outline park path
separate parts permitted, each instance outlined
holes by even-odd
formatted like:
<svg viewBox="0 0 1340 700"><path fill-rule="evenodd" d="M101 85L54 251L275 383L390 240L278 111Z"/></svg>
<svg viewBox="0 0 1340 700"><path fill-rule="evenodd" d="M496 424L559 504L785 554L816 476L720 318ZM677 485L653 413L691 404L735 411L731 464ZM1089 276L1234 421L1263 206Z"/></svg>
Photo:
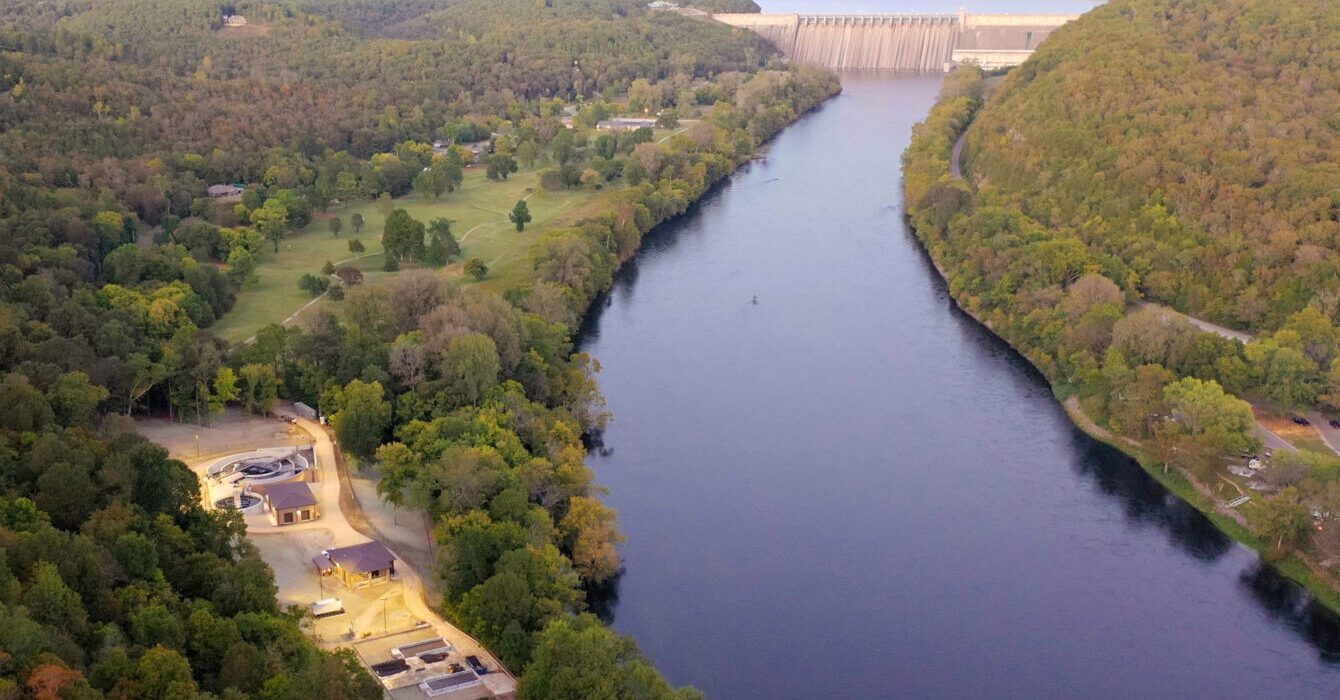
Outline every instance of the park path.
<svg viewBox="0 0 1340 700"><path fill-rule="evenodd" d="M436 634L452 643L460 653L481 656L485 664L497 671L482 676L486 686L498 697L510 697L516 690L516 678L477 640L452 624L431 608L426 599L430 588L415 567L374 529L370 527L348 477L345 463L327 429L315 421L282 411L276 412L294 419L296 425L311 436L320 476L325 485L319 490L318 503L321 519L313 526L331 529L336 544L361 542L366 539L378 541L390 549L400 563L396 570L402 586L404 604L411 614L429 623ZM329 485L338 485L338 489L331 489Z"/></svg>
<svg viewBox="0 0 1340 700"><path fill-rule="evenodd" d="M323 292L307 302L297 310L282 321L280 325L287 326L296 321L298 317L308 309L322 300L327 296L328 292ZM364 258L376 255L378 253L366 253L361 255L357 255L334 263L335 267ZM255 342L257 335L253 335L242 341L242 345L249 345Z"/></svg>
<svg viewBox="0 0 1340 700"><path fill-rule="evenodd" d="M1141 301L1137 304L1142 308L1155 308L1183 317L1194 326L1204 332L1212 333L1247 344L1254 338L1251 334L1229 328L1179 312L1166 306L1148 301ZM1304 415L1320 436L1322 440L1336 455L1340 456L1340 430L1331 426L1327 418L1314 408ZM1256 424L1256 434L1266 447L1297 452L1297 448L1258 420ZM951 175L956 179L969 182L963 173L962 159L966 144L967 132L965 131L956 141L951 152Z"/></svg>

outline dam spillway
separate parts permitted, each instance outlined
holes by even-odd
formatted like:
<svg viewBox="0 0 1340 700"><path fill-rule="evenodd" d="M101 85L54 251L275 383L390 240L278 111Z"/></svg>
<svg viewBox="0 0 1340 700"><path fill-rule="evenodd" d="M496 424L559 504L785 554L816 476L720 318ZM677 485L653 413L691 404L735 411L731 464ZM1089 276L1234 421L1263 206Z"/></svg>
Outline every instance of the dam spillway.
<svg viewBox="0 0 1340 700"><path fill-rule="evenodd" d="M1020 65L1052 31L1073 19L1075 15L980 15L961 12L957 14L719 14L713 16L717 21L754 32L764 37L792 61L842 70L885 70L916 73L940 72L956 63L974 63L988 69Z"/></svg>

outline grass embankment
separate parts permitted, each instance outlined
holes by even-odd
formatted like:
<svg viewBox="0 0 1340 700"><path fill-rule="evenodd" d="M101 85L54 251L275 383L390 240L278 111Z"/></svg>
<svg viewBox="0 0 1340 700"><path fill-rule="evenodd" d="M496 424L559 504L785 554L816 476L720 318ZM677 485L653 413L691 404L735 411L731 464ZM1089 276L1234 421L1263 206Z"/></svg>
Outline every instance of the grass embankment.
<svg viewBox="0 0 1340 700"><path fill-rule="evenodd" d="M539 168L523 170L502 181L488 181L483 168L467 169L461 188L438 199L411 195L396 199L393 204L424 223L443 216L453 222L452 230L462 249L462 257L440 271L446 278L462 279L462 259L477 257L483 259L491 272L484 283L501 288L527 281L527 251L543 230L586 216L603 192L588 189L544 191L539 187ZM318 274L325 260L335 263L353 258L347 243L358 238L366 248L364 256L353 262L365 272L365 283L373 284L386 277L380 239L385 218L373 201L358 201L318 213L309 225L287 237L276 254L267 246L257 271L258 281L239 291L234 307L211 328L220 337L231 342L243 342L267 324L283 322L313 299L297 285L303 274ZM524 232L517 232L506 216L519 199L525 199L533 219ZM330 234L328 220L337 215L345 222L340 236ZM354 233L350 220L354 213L362 214L366 222L361 233ZM311 307L334 303L324 299Z"/></svg>
<svg viewBox="0 0 1340 700"><path fill-rule="evenodd" d="M1295 553L1291 553L1281 558L1274 555L1271 544L1262 540L1254 533L1235 519L1221 512L1215 500L1198 490L1179 469L1173 469L1165 473L1160 463L1129 442L1117 438L1094 422L1075 401L1067 401L1063 394L1064 389L1052 385L1053 394L1064 406L1073 423L1092 438L1104 443L1133 458L1162 486L1201 512L1229 537L1253 549L1267 562L1283 575L1302 585L1322 604L1333 611L1340 612L1340 593L1335 584L1314 570L1310 564Z"/></svg>

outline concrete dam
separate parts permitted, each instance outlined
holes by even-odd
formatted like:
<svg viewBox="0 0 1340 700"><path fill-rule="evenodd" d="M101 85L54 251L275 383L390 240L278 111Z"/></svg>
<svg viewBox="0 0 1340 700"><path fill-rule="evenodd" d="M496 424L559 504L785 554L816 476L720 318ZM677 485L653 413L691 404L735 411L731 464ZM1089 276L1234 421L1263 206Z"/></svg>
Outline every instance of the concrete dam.
<svg viewBox="0 0 1340 700"><path fill-rule="evenodd" d="M1053 30L1074 19L1077 15L998 15L961 13L955 14L716 14L714 19L729 25L750 30L764 37L792 61L820 65L834 69L887 70L906 72L941 72L958 63L974 63L988 69L1020 65Z"/></svg>

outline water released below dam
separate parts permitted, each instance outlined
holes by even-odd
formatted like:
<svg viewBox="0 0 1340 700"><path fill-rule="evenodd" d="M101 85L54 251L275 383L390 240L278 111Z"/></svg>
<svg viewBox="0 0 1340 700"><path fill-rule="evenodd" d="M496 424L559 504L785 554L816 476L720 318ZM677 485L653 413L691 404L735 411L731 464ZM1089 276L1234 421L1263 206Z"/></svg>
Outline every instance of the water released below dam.
<svg viewBox="0 0 1340 700"><path fill-rule="evenodd" d="M607 611L675 684L693 684L713 698L1336 697L1340 690L1340 623L1146 475L1137 464L1075 430L1041 378L1018 355L955 307L903 220L898 157L933 101L941 78L850 74L844 94L780 134L765 159L748 166L683 217L653 233L584 328L583 346L604 364L599 380L615 418L591 462L629 538L623 549L626 569Z"/></svg>
<svg viewBox="0 0 1340 700"><path fill-rule="evenodd" d="M770 18L762 16L745 16L740 22L765 38L793 61L839 69L865 69L928 73L942 72L960 35L960 28L952 16L888 16L859 17L841 16L830 17L808 16Z"/></svg>

